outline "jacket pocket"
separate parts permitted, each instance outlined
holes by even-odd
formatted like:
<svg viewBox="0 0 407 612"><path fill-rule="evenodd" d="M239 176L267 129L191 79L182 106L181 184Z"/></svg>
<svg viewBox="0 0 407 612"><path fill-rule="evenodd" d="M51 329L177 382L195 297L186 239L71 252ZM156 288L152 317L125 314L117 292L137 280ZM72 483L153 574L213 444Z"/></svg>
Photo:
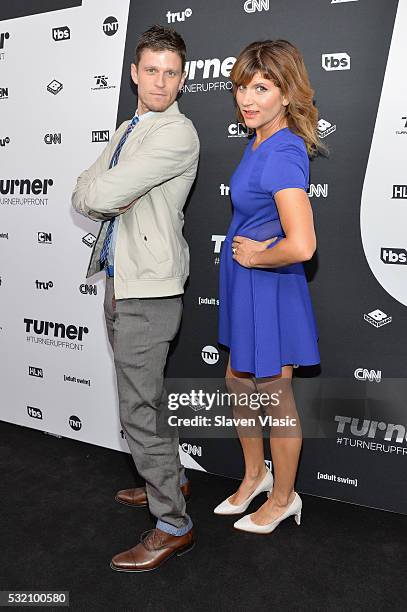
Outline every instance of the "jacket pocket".
<svg viewBox="0 0 407 612"><path fill-rule="evenodd" d="M147 251L154 259L158 263L162 263L170 259L170 249L165 243L160 233L156 222L151 210L141 206L139 208L135 207L135 212L140 233L141 241Z"/></svg>

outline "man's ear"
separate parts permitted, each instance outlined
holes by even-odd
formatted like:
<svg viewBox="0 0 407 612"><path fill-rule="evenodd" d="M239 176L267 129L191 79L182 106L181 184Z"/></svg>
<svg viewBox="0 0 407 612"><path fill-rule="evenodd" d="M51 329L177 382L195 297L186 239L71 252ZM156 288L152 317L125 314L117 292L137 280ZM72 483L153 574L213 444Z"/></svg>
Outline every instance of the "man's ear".
<svg viewBox="0 0 407 612"><path fill-rule="evenodd" d="M180 83L178 89L178 91L182 91L181 90L184 85L187 75L188 74L184 71L183 75L182 75Z"/></svg>
<svg viewBox="0 0 407 612"><path fill-rule="evenodd" d="M135 85L138 85L138 71L137 67L135 63L132 63L131 66L131 78Z"/></svg>

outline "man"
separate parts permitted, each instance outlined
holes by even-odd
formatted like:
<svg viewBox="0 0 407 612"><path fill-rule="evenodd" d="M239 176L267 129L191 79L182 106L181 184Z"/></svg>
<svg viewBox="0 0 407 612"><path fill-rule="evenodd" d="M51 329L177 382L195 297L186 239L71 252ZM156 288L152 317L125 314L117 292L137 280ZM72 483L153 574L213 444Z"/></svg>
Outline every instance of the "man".
<svg viewBox="0 0 407 612"><path fill-rule="evenodd" d="M199 140L192 122L180 113L176 100L186 78L185 67L186 48L182 37L172 29L155 26L143 33L135 51L135 61L131 66L131 78L138 87L137 110L132 120L121 125L97 161L79 176L72 198L74 209L92 219L104 221L92 254L87 276L106 269L105 316L109 340L113 350L118 387L121 423L138 472L146 482L146 488L119 491L116 500L132 506L147 506L157 519L156 527L142 535L140 543L112 559L111 569L130 572L153 570L172 556L185 553L194 546L192 522L186 511L185 498L189 493L189 485L178 455L178 436L166 433L158 423L166 408L163 374L170 342L177 333L181 319L183 287L189 272L189 248L182 234L184 205L196 175L199 153Z"/></svg>

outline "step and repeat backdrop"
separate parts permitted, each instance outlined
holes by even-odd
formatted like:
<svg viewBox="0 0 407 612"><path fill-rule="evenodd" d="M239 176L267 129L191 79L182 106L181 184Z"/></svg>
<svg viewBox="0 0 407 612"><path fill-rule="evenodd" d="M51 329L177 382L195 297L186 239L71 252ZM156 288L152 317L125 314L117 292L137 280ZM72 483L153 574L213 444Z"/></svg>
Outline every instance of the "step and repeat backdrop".
<svg viewBox="0 0 407 612"><path fill-rule="evenodd" d="M304 426L304 442L297 484L297 491L407 514L407 484L404 476L407 457L406 377L407 353L407 287L406 278L407 176L405 166L407 147L407 87L404 67L407 0L276 0L172 1L164 5L158 0L94 0L50 2L39 0L0 7L0 299L1 393L0 419L114 449L128 451L118 417L114 369L103 320L104 276L85 278L88 260L100 225L74 213L69 200L78 175L96 160L119 124L132 116L136 107L136 92L129 75L138 35L154 23L174 27L182 34L188 47L187 79L178 105L194 123L201 138L201 157L197 179L186 208L185 234L191 249L191 274L186 288L182 328L171 350L167 371L169 385L213 390L224 375L228 355L217 343L218 278L219 256L231 216L229 180L248 141L245 126L237 122L229 73L240 50L254 40L284 38L296 44L304 54L320 115L318 131L330 154L311 161L310 191L319 249L306 268L319 330L320 368L295 367L294 389ZM243 465L238 439L183 433L180 449L185 466L237 478L242 476ZM199 405L191 407L191 416L200 414Z"/></svg>

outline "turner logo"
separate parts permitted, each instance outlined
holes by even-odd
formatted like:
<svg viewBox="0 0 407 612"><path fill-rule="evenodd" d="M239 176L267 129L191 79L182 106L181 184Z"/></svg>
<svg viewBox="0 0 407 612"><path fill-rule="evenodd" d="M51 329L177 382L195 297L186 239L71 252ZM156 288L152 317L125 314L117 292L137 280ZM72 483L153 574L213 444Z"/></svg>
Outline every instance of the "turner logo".
<svg viewBox="0 0 407 612"><path fill-rule="evenodd" d="M59 41L66 40L70 39L70 30L68 26L63 26L61 27L53 28L52 31L52 36L54 40L55 41Z"/></svg>
<svg viewBox="0 0 407 612"><path fill-rule="evenodd" d="M404 185L393 185L393 192L392 199L407 199L407 185L402 184Z"/></svg>
<svg viewBox="0 0 407 612"><path fill-rule="evenodd" d="M170 23L178 22L182 22L186 19L192 16L192 9L188 8L187 8L181 12L173 12L175 13L168 11L166 14L167 22Z"/></svg>
<svg viewBox="0 0 407 612"><path fill-rule="evenodd" d="M111 36L115 35L118 30L119 25L118 22L117 18L113 17L114 16L109 16L104 20L103 25L103 31L107 36Z"/></svg>
<svg viewBox="0 0 407 612"><path fill-rule="evenodd" d="M0 194L3 195L25 194L42 195L40 194L46 195L48 192L48 188L54 185L53 179L0 179Z"/></svg>
<svg viewBox="0 0 407 612"><path fill-rule="evenodd" d="M388 247L384 247L386 248L381 248L380 257L381 261L386 264L390 264L405 265L407 264L407 253L406 249L402 248Z"/></svg>
<svg viewBox="0 0 407 612"><path fill-rule="evenodd" d="M28 406L27 407L27 412L30 417L42 420L43 418L42 411L39 409L34 407Z"/></svg>
<svg viewBox="0 0 407 612"><path fill-rule="evenodd" d="M248 129L244 124L240 123L233 123L228 125L228 138L247 137L248 135Z"/></svg>
<svg viewBox="0 0 407 612"><path fill-rule="evenodd" d="M388 315L379 309L376 309L366 314L363 315L365 321L366 321L375 327L378 328L390 323L391 323L392 317Z"/></svg>
<svg viewBox="0 0 407 612"><path fill-rule="evenodd" d="M351 60L350 56L346 53L332 53L330 54L322 54L322 65L323 69L327 71L346 70L351 70Z"/></svg>
<svg viewBox="0 0 407 612"><path fill-rule="evenodd" d="M379 432L384 432L384 435L379 435L386 441L391 442L395 435L395 442L402 443L407 441L406 429L404 425L398 424L387 424L381 421L370 420L366 419L352 418L348 416L335 415L334 420L338 423L337 428L337 433L346 433L346 428L353 436L362 437L366 437L372 439L378 437Z"/></svg>
<svg viewBox="0 0 407 612"><path fill-rule="evenodd" d="M309 197L324 197L324 198L328 197L328 184L326 183L324 184L310 184L308 194Z"/></svg>
<svg viewBox="0 0 407 612"><path fill-rule="evenodd" d="M243 7L245 12L248 13L252 13L258 11L264 11L262 10L268 11L269 9L269 0L246 0L244 3Z"/></svg>
<svg viewBox="0 0 407 612"><path fill-rule="evenodd" d="M219 354L218 350L214 347L210 345L204 346L201 352L201 355L204 362L209 365L215 365L219 360Z"/></svg>
<svg viewBox="0 0 407 612"><path fill-rule="evenodd" d="M324 138L335 131L336 131L336 125L332 125L330 122L322 118L318 121L317 127L317 131L318 135L320 138Z"/></svg>
<svg viewBox="0 0 407 612"><path fill-rule="evenodd" d="M229 196L230 192L230 188L229 186L222 183L219 187L221 197L222 196Z"/></svg>
<svg viewBox="0 0 407 612"><path fill-rule="evenodd" d="M37 237L38 235L38 243L43 244L52 244L52 237L51 233L45 232L38 232Z"/></svg>
<svg viewBox="0 0 407 612"><path fill-rule="evenodd" d="M55 338L67 338L71 340L83 340L84 335L89 334L89 329L85 326L77 326L69 324L60 323L24 318L25 328L26 333L34 333L37 335L48 336L52 336Z"/></svg>
<svg viewBox="0 0 407 612"><path fill-rule="evenodd" d="M102 130L104 131L94 130L96 131L92 131L92 142L108 142L109 140L109 130Z"/></svg>
<svg viewBox="0 0 407 612"><path fill-rule="evenodd" d="M73 415L69 417L68 421L70 426L73 430L78 431L82 428L82 423L78 416Z"/></svg>
<svg viewBox="0 0 407 612"><path fill-rule="evenodd" d="M202 455L202 447L200 446L189 444L191 443L182 443L181 447L183 451L189 455L197 456L201 457Z"/></svg>
<svg viewBox="0 0 407 612"><path fill-rule="evenodd" d="M376 370L368 370L364 368L357 368L354 372L354 377L358 380L373 382L377 382L377 383L381 382L381 374L382 374L380 370L374 371Z"/></svg>
<svg viewBox="0 0 407 612"><path fill-rule="evenodd" d="M62 136L61 133L57 133L51 134L53 133L49 133L44 136L44 142L49 145L50 144L61 144L62 140Z"/></svg>
<svg viewBox="0 0 407 612"><path fill-rule="evenodd" d="M236 60L235 57L229 56L222 60L218 58L193 60L186 62L185 70L187 75L187 81L181 90L185 93L208 92L216 90L232 90L232 85L231 81L214 80L208 81L211 79L219 79L223 77L229 78L231 70ZM196 79L200 79L208 82L189 83Z"/></svg>
<svg viewBox="0 0 407 612"><path fill-rule="evenodd" d="M53 281L43 282L36 280L35 283L36 289L39 289L48 290L54 286Z"/></svg>
<svg viewBox="0 0 407 612"><path fill-rule="evenodd" d="M9 93L8 87L4 88L5 87L0 87L0 99L8 99Z"/></svg>
<svg viewBox="0 0 407 612"><path fill-rule="evenodd" d="M38 367L30 366L28 368L28 372L29 376L35 377L42 378L44 377L43 373L43 369Z"/></svg>
<svg viewBox="0 0 407 612"><path fill-rule="evenodd" d="M5 147L6 145L10 143L10 138L8 137L6 137L2 139L0 137L0 145L1 147Z"/></svg>
<svg viewBox="0 0 407 612"><path fill-rule="evenodd" d="M211 240L215 243L214 246L214 253L216 254L220 253L221 248L222 244L225 239L226 236L224 235L212 235Z"/></svg>

